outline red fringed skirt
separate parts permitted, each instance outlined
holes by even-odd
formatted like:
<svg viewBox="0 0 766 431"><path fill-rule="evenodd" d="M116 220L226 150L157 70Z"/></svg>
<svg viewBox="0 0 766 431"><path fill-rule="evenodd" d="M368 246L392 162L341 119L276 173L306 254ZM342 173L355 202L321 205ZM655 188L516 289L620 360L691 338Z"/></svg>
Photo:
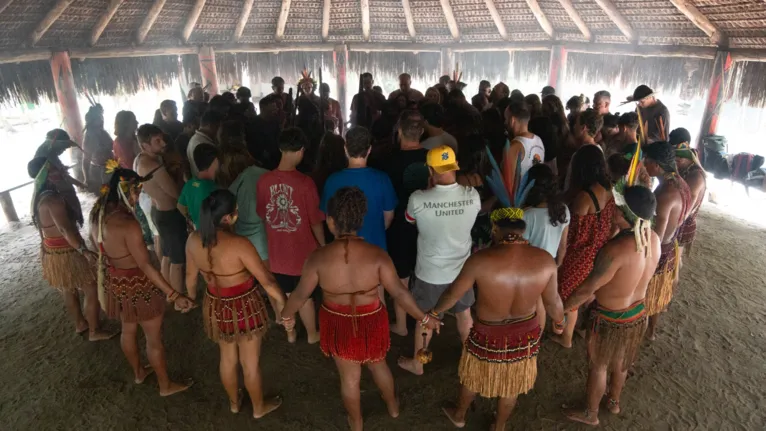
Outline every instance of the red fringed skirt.
<svg viewBox="0 0 766 431"><path fill-rule="evenodd" d="M253 277L241 284L223 288L218 288L214 286L208 286L203 303L203 321L206 333L212 341L236 342L241 339L249 339L264 334L268 328L268 315L263 299L257 289Z"/></svg>
<svg viewBox="0 0 766 431"><path fill-rule="evenodd" d="M161 290L157 288L153 284L139 268L121 269L109 266L107 270L104 284L106 295L106 301L105 310L108 317L112 319L119 319L124 322L134 323L150 320L164 313L166 306L165 296Z"/></svg>
<svg viewBox="0 0 766 431"><path fill-rule="evenodd" d="M495 324L489 324L479 321L475 322L465 343L459 366L460 382L470 390L488 398L500 397L509 398L530 391L534 385L537 374L536 358L540 347L541 329L535 314L523 318Z"/></svg>
<svg viewBox="0 0 766 431"><path fill-rule="evenodd" d="M390 336L387 309L377 300L370 304L357 306L354 311L351 305L341 305L328 302L323 303L319 312L320 340L320 348L327 357L336 357L349 361L361 364L375 363L384 360L390 345Z"/></svg>

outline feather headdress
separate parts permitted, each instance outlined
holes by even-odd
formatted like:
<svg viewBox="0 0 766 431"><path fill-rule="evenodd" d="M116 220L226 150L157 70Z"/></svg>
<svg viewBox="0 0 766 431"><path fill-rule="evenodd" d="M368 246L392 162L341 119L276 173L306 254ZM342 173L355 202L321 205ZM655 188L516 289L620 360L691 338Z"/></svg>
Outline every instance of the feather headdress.
<svg viewBox="0 0 766 431"><path fill-rule="evenodd" d="M535 181L528 178L528 173L521 178L517 177L517 181L511 182L510 174L501 170L488 147L487 146L486 150L492 169L489 175L486 177L486 181L502 206L500 209L493 211L490 217L493 222L502 219L521 219L524 212L520 209L523 205L529 192L534 185ZM509 151L510 143L506 142L505 155ZM508 157L504 157L504 165L509 162ZM517 173L521 171L517 161ZM510 185L515 184L515 188Z"/></svg>

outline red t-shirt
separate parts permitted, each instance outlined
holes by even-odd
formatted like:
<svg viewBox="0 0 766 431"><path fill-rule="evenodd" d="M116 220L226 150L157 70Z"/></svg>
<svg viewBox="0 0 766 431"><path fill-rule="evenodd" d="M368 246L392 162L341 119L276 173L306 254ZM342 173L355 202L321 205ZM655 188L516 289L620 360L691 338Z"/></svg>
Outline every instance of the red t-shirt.
<svg viewBox="0 0 766 431"><path fill-rule="evenodd" d="M269 256L269 265L272 272L286 275L299 276L307 258L318 246L310 226L321 222L326 218L319 208L320 202L316 186L310 177L297 171L282 171L274 170L262 175L258 181L256 194L257 212L263 221L266 228Z"/></svg>
<svg viewBox="0 0 766 431"><path fill-rule="evenodd" d="M132 139L128 140L124 140L118 137L113 140L113 153L121 168L133 170L133 166L135 157L135 141Z"/></svg>

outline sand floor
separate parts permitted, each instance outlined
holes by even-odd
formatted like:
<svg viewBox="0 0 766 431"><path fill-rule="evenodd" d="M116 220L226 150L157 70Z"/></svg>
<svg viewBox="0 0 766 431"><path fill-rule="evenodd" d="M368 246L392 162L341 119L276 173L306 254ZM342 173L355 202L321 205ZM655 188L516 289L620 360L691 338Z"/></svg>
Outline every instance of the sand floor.
<svg viewBox="0 0 766 431"><path fill-rule="evenodd" d="M169 398L159 398L154 377L142 385L134 385L117 340L94 344L75 334L59 295L45 285L39 273L37 232L30 226L18 225L0 232L0 429L5 430L340 430L347 429L339 391L338 376L332 361L301 339L297 345L289 345L278 329L267 333L261 360L266 392L284 396L283 408L259 421L252 419L250 406L237 415L232 415L217 373L218 348L203 334L199 309L188 315L167 312L164 331L169 369L173 378L192 377L197 382L189 391ZM642 348L622 400L623 413L617 417L601 411L602 428L618 430L766 430L766 358L765 230L734 220L709 204L700 216L700 233L692 255L685 263L680 290L660 326L657 341ZM388 359L394 374L402 406L399 419L390 419L368 374L362 381L362 403L368 430L447 430L453 427L441 414L440 406L456 394L460 347L453 321L448 321L446 331L431 344L435 358L421 378L408 374L394 366L399 354L411 354L412 338L393 337ZM586 427L566 422L560 411L561 404L583 399L587 364L582 340L577 338L575 347L567 351L551 342L544 342L539 359L539 376L533 392L521 397L509 428L520 430L578 430ZM491 421L492 403L482 399L468 418L467 430L487 429Z"/></svg>

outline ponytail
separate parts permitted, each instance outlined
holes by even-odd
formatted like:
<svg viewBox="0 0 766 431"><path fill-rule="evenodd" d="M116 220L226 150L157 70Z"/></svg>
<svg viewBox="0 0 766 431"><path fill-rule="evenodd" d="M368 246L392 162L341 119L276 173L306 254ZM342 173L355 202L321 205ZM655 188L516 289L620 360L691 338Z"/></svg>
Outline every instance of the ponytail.
<svg viewBox="0 0 766 431"><path fill-rule="evenodd" d="M214 191L206 198L201 202L200 216L198 230L203 248L210 249L217 244L217 228L220 226L221 220L225 215L232 214L236 209L236 197L229 191L224 189Z"/></svg>

